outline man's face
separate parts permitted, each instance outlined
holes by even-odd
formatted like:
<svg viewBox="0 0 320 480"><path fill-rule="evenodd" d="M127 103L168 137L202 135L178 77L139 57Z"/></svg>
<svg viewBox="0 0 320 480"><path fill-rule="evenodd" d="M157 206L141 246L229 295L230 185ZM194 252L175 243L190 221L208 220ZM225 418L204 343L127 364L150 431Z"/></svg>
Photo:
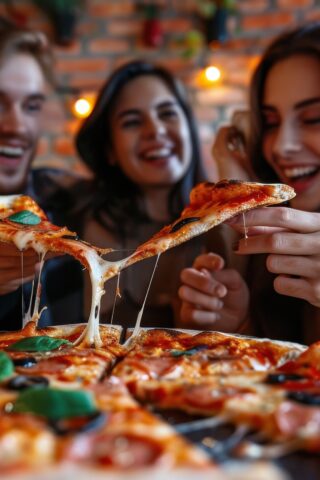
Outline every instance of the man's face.
<svg viewBox="0 0 320 480"><path fill-rule="evenodd" d="M0 63L0 194L9 194L20 193L25 187L32 160L35 154L41 127L43 105L45 100L46 84L44 76L40 67L34 58L30 55L21 53L12 56Z"/></svg>

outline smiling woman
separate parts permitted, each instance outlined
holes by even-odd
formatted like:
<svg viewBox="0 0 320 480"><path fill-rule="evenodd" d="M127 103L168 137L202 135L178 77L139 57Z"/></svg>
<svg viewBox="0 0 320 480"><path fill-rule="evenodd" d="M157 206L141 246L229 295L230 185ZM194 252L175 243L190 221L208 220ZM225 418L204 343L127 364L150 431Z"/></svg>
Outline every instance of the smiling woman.
<svg viewBox="0 0 320 480"><path fill-rule="evenodd" d="M102 88L94 109L79 131L76 141L78 150L83 159L96 173L96 183L92 199L84 217L83 238L97 245L107 245L120 251L116 259L124 257L165 225L178 217L183 207L188 203L190 190L196 184L205 179L195 122L183 87L165 68L142 61L134 61L115 71ZM173 326L173 303L176 296L181 268L189 264L200 251L203 240L196 239L187 244L179 246L172 252L167 252L160 260L152 287L149 294L147 307L143 319L143 325L164 326ZM117 304L115 321L132 326L143 301L153 267L152 258L121 273L120 286L121 298L117 298ZM105 322L110 320L116 286L111 280L106 286L107 292L102 301L102 317ZM219 232L214 237L219 238Z"/></svg>
<svg viewBox="0 0 320 480"><path fill-rule="evenodd" d="M263 153L268 163L282 181L291 185L299 195L291 202L295 208L313 211L318 209L320 205L319 179L318 175L320 164L320 59L306 54L297 54L275 64L270 71L265 84L265 93L262 107L264 127ZM287 95L282 95L285 90Z"/></svg>
<svg viewBox="0 0 320 480"><path fill-rule="evenodd" d="M250 130L247 161L257 178L265 182L282 181L295 189L297 194L290 202L291 208L283 207L259 210L246 214L244 227L243 218L233 220L230 225L242 234L246 231L249 237L242 238L236 248L236 252L241 255L256 254L250 258L246 284L237 272L224 270L222 260L212 254L200 256L194 263L194 268L185 270L182 274L183 285L180 290L180 296L183 301L181 317L185 323L194 327L204 322L214 328L226 329L231 317L234 323L237 318L239 327L258 335L310 343L320 337L320 187L320 22L314 22L284 33L273 41L264 54L252 78L250 90Z"/></svg>

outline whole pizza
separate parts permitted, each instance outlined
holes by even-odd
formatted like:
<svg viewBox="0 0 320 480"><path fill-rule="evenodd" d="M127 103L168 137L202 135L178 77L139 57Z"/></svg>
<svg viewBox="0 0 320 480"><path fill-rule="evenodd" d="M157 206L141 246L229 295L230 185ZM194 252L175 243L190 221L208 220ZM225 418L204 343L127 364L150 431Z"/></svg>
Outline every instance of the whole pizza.
<svg viewBox="0 0 320 480"><path fill-rule="evenodd" d="M91 272L93 299L88 325L38 328L40 288L35 290L34 308L24 320L24 326L20 331L0 333L0 479L17 480L55 480L68 478L87 479L161 479L269 480L284 480L288 477L266 459L278 457L294 450L318 455L320 451L320 341L307 348L301 345L209 331L201 332L140 328L140 317L133 331L124 332L121 327L99 324L99 301L104 292L105 281L136 261L162 252L221 223L232 216L252 208L280 203L293 197L295 193L287 186L223 181L216 184L201 184L192 191L189 206L182 212L181 217L142 245L130 256L118 262L108 262L100 256L105 252L79 240L74 232L53 225L30 197L0 197L0 241L13 243L20 249L33 248L43 256L49 251L69 253L76 257ZM218 425L231 425L235 432L224 442L215 439L213 434L193 443L188 434ZM231 466L220 462L218 456L227 449L235 459ZM169 412L174 412L181 421L173 420Z"/></svg>

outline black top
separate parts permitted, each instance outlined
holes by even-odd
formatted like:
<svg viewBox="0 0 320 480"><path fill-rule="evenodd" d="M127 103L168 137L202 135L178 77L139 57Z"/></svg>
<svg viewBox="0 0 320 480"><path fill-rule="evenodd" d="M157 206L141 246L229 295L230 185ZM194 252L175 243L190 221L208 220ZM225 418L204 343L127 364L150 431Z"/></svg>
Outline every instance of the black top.
<svg viewBox="0 0 320 480"><path fill-rule="evenodd" d="M82 281L82 267L80 263L67 255L45 261L41 279L42 288L41 295L41 306L47 305L47 309L42 313L39 326L56 325L83 322ZM71 213L75 203L77 187L81 183L80 178L75 176L68 172L54 169L38 169L31 172L28 188L24 193L32 197L44 209L50 220L55 224L61 226L67 226L72 230L76 224L74 217ZM0 296L0 330L15 330L22 327L23 298L26 306L28 306L31 293L31 282L21 288L9 294Z"/></svg>

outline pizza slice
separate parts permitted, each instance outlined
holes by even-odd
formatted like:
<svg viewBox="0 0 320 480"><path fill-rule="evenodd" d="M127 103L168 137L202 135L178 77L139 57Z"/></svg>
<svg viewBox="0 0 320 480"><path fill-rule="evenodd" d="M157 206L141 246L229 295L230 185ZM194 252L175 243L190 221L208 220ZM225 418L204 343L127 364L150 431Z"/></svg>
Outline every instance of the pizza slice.
<svg viewBox="0 0 320 480"><path fill-rule="evenodd" d="M159 379L191 379L204 378L219 374L228 375L237 372L264 371L276 368L290 359L296 358L306 348L300 345L273 341L265 339L257 339L236 335L226 334L218 332L210 332L190 333L190 331L181 331L161 329L147 329L140 332L129 345L127 355L113 368L113 374L122 378L131 391L135 391L135 384L140 381Z"/></svg>
<svg viewBox="0 0 320 480"><path fill-rule="evenodd" d="M29 322L24 329L16 332L4 332L0 334L0 354L12 361L12 371L5 385L10 390L21 390L25 388L44 385L58 386L73 385L78 387L98 382L108 374L115 363L124 353L124 348L119 344L121 330L110 326L101 325L100 330L103 346L99 348L87 348L73 345L74 340L83 332L85 325L73 325L56 327L36 328L35 322Z"/></svg>
<svg viewBox="0 0 320 480"><path fill-rule="evenodd" d="M320 387L313 386L312 391L287 390L285 386L270 384L267 372L246 372L244 373L234 373L226 376L216 375L209 377L190 379L162 379L136 382L133 394L138 400L159 410L179 411L194 415L199 415L209 418L198 424L214 427L225 424L232 424L236 427L241 427L244 433L251 431L258 432L261 439L268 440L270 447L275 446L274 450L270 449L270 455L279 456L286 452L286 448L316 452L320 452L320 407L319 403ZM237 448L238 453L242 452L243 456L250 456L249 443L243 442ZM253 442L251 448L259 457L259 448L263 457L263 447ZM188 433L188 421L179 431Z"/></svg>
<svg viewBox="0 0 320 480"><path fill-rule="evenodd" d="M224 180L217 183L204 183L197 185L190 193L190 203L183 211L180 217L172 224L165 227L148 241L138 247L132 255L119 261L112 262L102 259L101 254L106 253L111 249L98 249L82 241L78 240L76 234L65 228L56 227L49 222L45 214L33 200L26 196L10 196L0 197L0 241L13 243L21 250L28 248L33 248L41 255L42 261L46 252L51 251L70 254L79 260L88 270L91 278L92 288L92 300L90 314L87 328L76 342L90 345L101 346L101 340L99 330L99 315L101 298L104 293L104 283L109 279L119 274L121 270L148 257L157 255L210 229L235 215L256 207L280 203L292 199L295 194L291 187L281 184L268 185L264 184ZM39 302L40 290L38 287L34 310L26 320L39 318ZM138 318L135 333L139 330L142 313Z"/></svg>
<svg viewBox="0 0 320 480"><path fill-rule="evenodd" d="M160 253L205 232L238 214L243 213L254 208L282 203L291 199L295 196L295 192L290 186L283 184L266 184L251 182L244 182L236 180L222 180L217 183L201 183L194 187L190 194L190 203L185 208L178 219L158 232L149 240L140 246L130 258L128 263L134 263L137 259L149 257Z"/></svg>
<svg viewBox="0 0 320 480"><path fill-rule="evenodd" d="M151 467L153 472L163 469L169 471L178 468L194 469L199 473L220 471L206 454L176 433L172 427L136 403L119 379L111 378L97 385L89 385L83 390L70 385L65 388L40 385L36 387L12 392L0 387L0 471L1 477L22 473L39 474L46 478L46 473L51 472L53 478L68 478L68 470L63 470L66 466L88 474L86 478L96 478L94 474L118 474L126 472L139 472Z"/></svg>

